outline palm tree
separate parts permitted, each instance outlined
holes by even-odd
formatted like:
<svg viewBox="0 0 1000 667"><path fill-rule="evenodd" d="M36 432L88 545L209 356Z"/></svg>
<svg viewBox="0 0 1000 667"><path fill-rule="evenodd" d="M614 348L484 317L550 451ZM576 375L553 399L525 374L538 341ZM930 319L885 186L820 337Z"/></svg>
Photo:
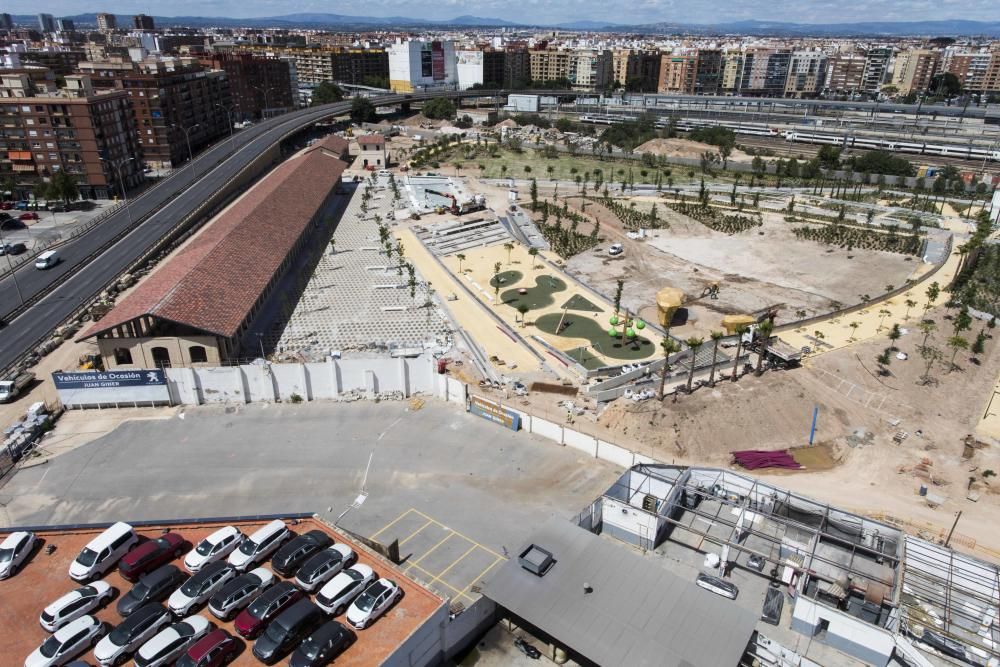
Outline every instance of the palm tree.
<svg viewBox="0 0 1000 667"><path fill-rule="evenodd" d="M691 362L689 371L689 375L686 387L688 392L690 393L692 389L693 377L695 369L697 353L699 349L704 343L704 339L699 337L691 337L685 341L685 343L691 352Z"/></svg>
<svg viewBox="0 0 1000 667"><path fill-rule="evenodd" d="M459 262L459 273L462 273L462 264L466 259L466 255L461 253L455 255Z"/></svg>
<svg viewBox="0 0 1000 667"><path fill-rule="evenodd" d="M710 372L709 385L714 387L714 378L716 370L716 364L719 344L722 338L724 338L725 333L721 331L710 331L710 337L713 342L713 350L712 363Z"/></svg>
<svg viewBox="0 0 1000 667"><path fill-rule="evenodd" d="M914 299L907 298L905 302L906 307L906 311L904 316L904 320L908 320L909 313L912 308L918 305L917 301L913 300Z"/></svg>
<svg viewBox="0 0 1000 667"><path fill-rule="evenodd" d="M884 308L879 310L880 319L879 324L877 329L879 332L883 328L883 324L886 317L891 314L890 310Z"/></svg>
<svg viewBox="0 0 1000 667"><path fill-rule="evenodd" d="M494 304L498 306L499 300L500 278L499 273L500 275L501 263L497 261L494 265L494 275L493 280L495 292L495 299Z"/></svg>
<svg viewBox="0 0 1000 667"><path fill-rule="evenodd" d="M532 259L531 268L535 268L535 257L539 254L539 250L535 247L531 247L528 251L529 257L530 255Z"/></svg>
<svg viewBox="0 0 1000 667"><path fill-rule="evenodd" d="M848 326L852 329L852 333L848 341L856 340L856 331L860 326L860 322L856 321L851 321Z"/></svg>
<svg viewBox="0 0 1000 667"><path fill-rule="evenodd" d="M664 395L665 379L670 371L669 360L670 355L674 354L679 351L680 347L676 341L668 336L665 336L662 340L660 345L664 356L664 364L661 376L661 380L659 390L659 398L662 402Z"/></svg>
<svg viewBox="0 0 1000 667"><path fill-rule="evenodd" d="M749 329L748 325L742 324L736 326L735 331L737 338L737 346L732 369L731 381L736 382L738 375L738 364L743 345L743 337Z"/></svg>
<svg viewBox="0 0 1000 667"><path fill-rule="evenodd" d="M503 244L503 248L507 251L508 257L508 263L507 261L508 267L511 263L511 253L514 248L514 244L509 242Z"/></svg>
<svg viewBox="0 0 1000 667"><path fill-rule="evenodd" d="M755 375L760 376L763 372L763 361L767 353L769 341L774 328L773 321L769 319L760 323L757 328L758 339L760 348Z"/></svg>
<svg viewBox="0 0 1000 667"><path fill-rule="evenodd" d="M954 362L958 352L969 348L969 341L960 335L954 335L948 339L948 346L952 348L953 352L950 362L949 369L949 373L957 368Z"/></svg>

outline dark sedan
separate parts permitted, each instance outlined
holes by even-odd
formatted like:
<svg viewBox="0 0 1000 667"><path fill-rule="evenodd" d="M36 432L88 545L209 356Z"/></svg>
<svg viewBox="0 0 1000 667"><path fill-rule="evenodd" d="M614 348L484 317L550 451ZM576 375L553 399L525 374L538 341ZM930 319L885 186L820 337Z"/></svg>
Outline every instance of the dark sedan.
<svg viewBox="0 0 1000 667"><path fill-rule="evenodd" d="M182 585L189 578L175 566L168 564L163 566L144 576L133 587L130 591L121 597L116 606L118 613L123 617L127 617L137 609L150 602L162 602L178 587Z"/></svg>
<svg viewBox="0 0 1000 667"><path fill-rule="evenodd" d="M290 667L317 667L328 664L347 649L356 640L356 635L342 624L336 621L329 621L316 630L303 641L291 656L289 663Z"/></svg>
<svg viewBox="0 0 1000 667"><path fill-rule="evenodd" d="M282 576L287 577L293 576L298 568L307 558L333 544L332 538L325 532L321 530L312 530L290 540L277 551L272 559L272 565L275 572Z"/></svg>

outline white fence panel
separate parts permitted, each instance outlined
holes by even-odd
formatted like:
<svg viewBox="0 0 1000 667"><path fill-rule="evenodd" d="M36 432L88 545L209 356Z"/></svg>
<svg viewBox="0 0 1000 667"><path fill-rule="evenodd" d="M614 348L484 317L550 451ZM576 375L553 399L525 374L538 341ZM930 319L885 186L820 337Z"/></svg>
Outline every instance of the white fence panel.
<svg viewBox="0 0 1000 667"><path fill-rule="evenodd" d="M247 390L247 398L248 402L273 402L275 399L275 390L274 381L270 369L267 365L258 365L253 364L240 367L244 377Z"/></svg>
<svg viewBox="0 0 1000 667"><path fill-rule="evenodd" d="M460 404L464 406L467 401L467 386L460 381L449 377L447 379L447 389L448 401Z"/></svg>
<svg viewBox="0 0 1000 667"><path fill-rule="evenodd" d="M337 393L335 385L335 376L333 364L328 362L320 363L305 363L305 372L309 394L307 398L313 400L331 399L336 397Z"/></svg>
<svg viewBox="0 0 1000 667"><path fill-rule="evenodd" d="M536 416L532 420L532 432L552 440L563 445L563 427Z"/></svg>
<svg viewBox="0 0 1000 667"><path fill-rule="evenodd" d="M295 394L303 400L307 399L309 395L306 383L305 370L303 364L296 363L294 364L270 364L270 370L274 377L278 393L278 398L283 401L289 401Z"/></svg>
<svg viewBox="0 0 1000 667"><path fill-rule="evenodd" d="M633 464L633 453L623 448L599 439L597 449L597 457L616 464L629 469Z"/></svg>
<svg viewBox="0 0 1000 667"><path fill-rule="evenodd" d="M563 434L564 444L584 452L590 456L596 456L597 440L593 437L568 428L563 428Z"/></svg>

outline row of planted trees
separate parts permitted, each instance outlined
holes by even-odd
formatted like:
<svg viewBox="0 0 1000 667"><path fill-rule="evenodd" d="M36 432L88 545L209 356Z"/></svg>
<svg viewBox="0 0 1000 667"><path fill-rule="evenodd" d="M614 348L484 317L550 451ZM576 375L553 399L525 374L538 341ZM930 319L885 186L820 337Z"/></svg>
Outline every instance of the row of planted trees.
<svg viewBox="0 0 1000 667"><path fill-rule="evenodd" d="M923 243L921 238L916 234L901 234L891 229L886 232L835 223L826 225L794 227L792 231L796 238L832 245L851 250L856 249L876 250L916 256L920 253Z"/></svg>

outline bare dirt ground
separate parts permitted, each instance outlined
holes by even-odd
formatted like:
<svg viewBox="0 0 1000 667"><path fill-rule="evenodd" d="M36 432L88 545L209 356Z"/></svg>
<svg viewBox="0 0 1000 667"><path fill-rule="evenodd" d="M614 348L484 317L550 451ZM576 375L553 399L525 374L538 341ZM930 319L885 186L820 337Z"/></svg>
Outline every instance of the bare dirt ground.
<svg viewBox="0 0 1000 667"><path fill-rule="evenodd" d="M734 236L714 231L697 221L659 206L659 217L670 220L670 228L656 230L645 240L628 240L618 219L599 204L588 204L587 213L600 219L602 234L611 242L623 243L627 251L617 259L609 259L605 245L572 258L566 265L569 272L607 294L613 292L617 278L626 280L623 303L647 319L655 321L655 293L666 285L682 289L689 300L686 323L682 316L673 332L678 336L707 335L709 331L720 328L720 320L725 314L752 313L766 308L779 307L779 323L834 310L838 305L858 302L862 294L884 293L886 285L902 285L918 266L918 260L891 253L841 249L796 239L780 215L765 214L763 227ZM719 283L719 299L699 298L712 283Z"/></svg>
<svg viewBox="0 0 1000 667"><path fill-rule="evenodd" d="M651 153L658 156L663 156L693 159L699 159L704 152L717 152L718 147L705 143L683 139L663 139L659 138L651 140L634 149L638 153ZM734 150L728 159L729 162L751 162L753 157L740 150Z"/></svg>
<svg viewBox="0 0 1000 667"><path fill-rule="evenodd" d="M830 470L790 472L754 471L753 475L821 500L876 517L901 520L909 529L936 538L949 529L957 511L964 512L957 532L958 546L978 545L977 553L1000 559L1000 534L995 529L995 514L1000 503L1000 481L985 471L1000 471L1000 442L990 442L969 450L964 445L965 436L974 432L982 406L982 398L1000 371L1000 337L989 341L977 366L965 352L956 357L957 370L948 372L950 350L944 345L952 330L943 308L930 311L939 328L928 343L945 354L932 370L933 384L919 384L925 368L918 349L923 337L915 328L901 338L896 347L910 357L904 362L893 357L888 376L877 376L874 358L889 342L881 338L812 358L802 368L785 371L769 371L759 378L748 374L735 383L727 381L660 404L655 401L636 403L620 400L610 405L594 424L592 420L578 419L575 429L614 436L622 444L665 461L728 467L731 451L756 448L770 450L807 445L814 405L820 409L815 442L827 445L838 464ZM927 488L933 503L918 494L921 484ZM966 337L973 338L982 324L976 322ZM893 442L898 432L907 433L900 443Z"/></svg>

